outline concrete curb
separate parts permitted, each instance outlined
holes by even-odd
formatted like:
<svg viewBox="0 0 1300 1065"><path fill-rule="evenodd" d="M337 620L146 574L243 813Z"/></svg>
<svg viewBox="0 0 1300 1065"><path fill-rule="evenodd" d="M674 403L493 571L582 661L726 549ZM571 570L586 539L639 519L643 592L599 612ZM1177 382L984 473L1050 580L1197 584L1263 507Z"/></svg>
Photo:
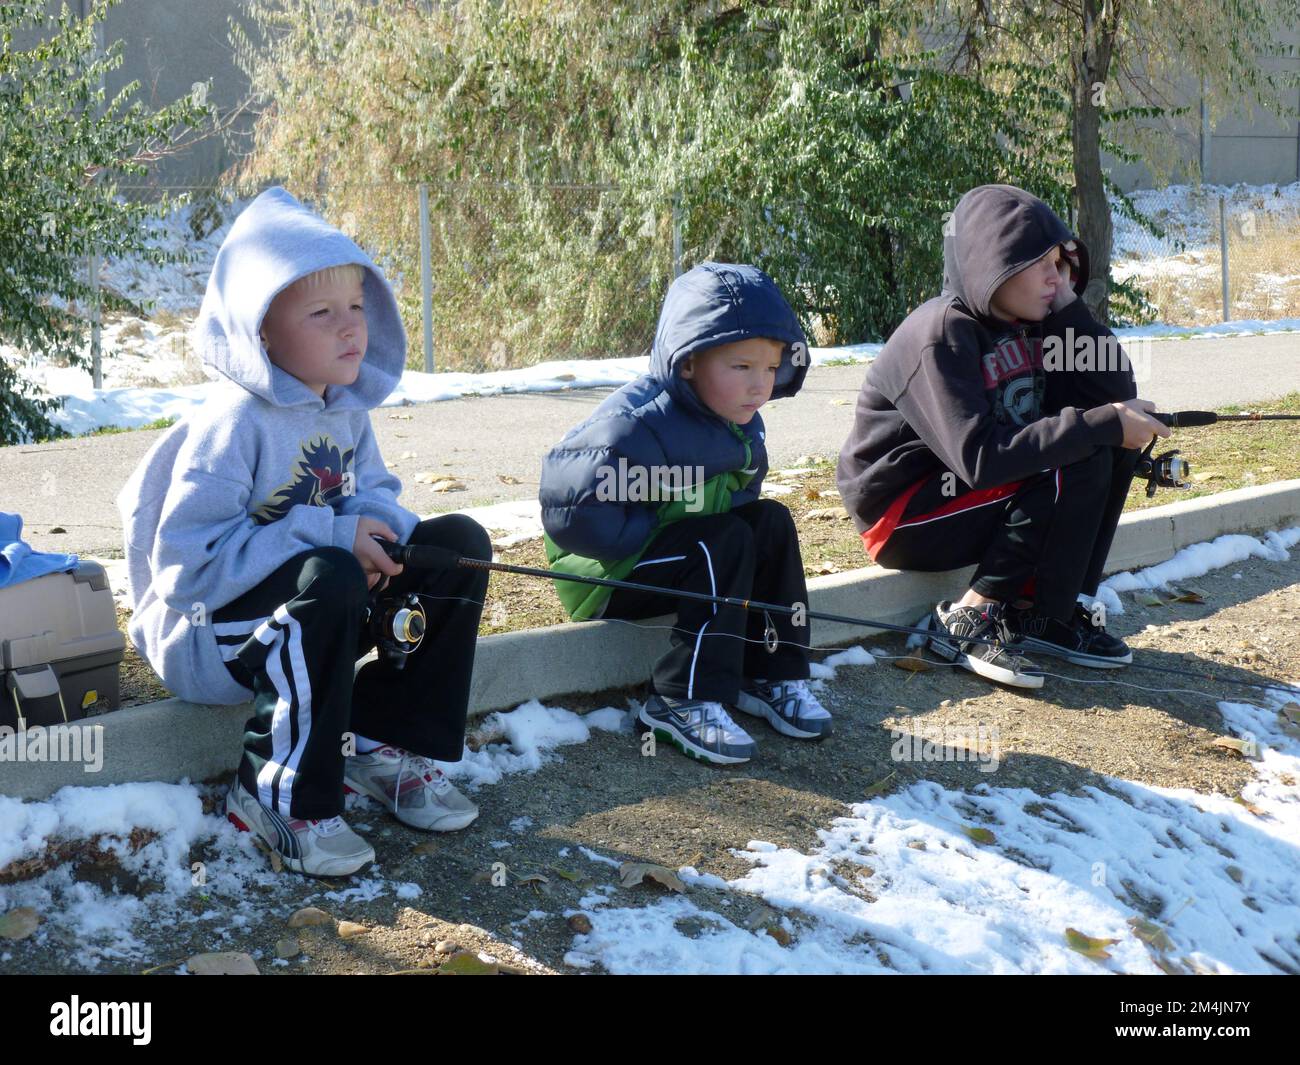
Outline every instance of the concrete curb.
<svg viewBox="0 0 1300 1065"><path fill-rule="evenodd" d="M87 723L98 731L104 767L98 772L84 772L84 762L0 762L0 793L20 798L45 799L63 786L99 786L134 781L202 780L232 769L237 764L243 727L250 706L207 706L171 699L118 711ZM637 684L648 678L654 661L667 645L666 630L645 631L614 622L591 622L489 636L478 642L471 699L471 715L511 707L525 701ZM1120 522L1106 572L1134 569L1164 561L1183 547L1229 533L1255 533L1300 524L1300 479L1173 503L1126 515ZM968 570L925 574L869 568L810 580L810 609L831 613L868 616L887 623L912 624L935 602L961 587ZM814 622L812 642L821 647L845 642L878 630L844 624Z"/></svg>

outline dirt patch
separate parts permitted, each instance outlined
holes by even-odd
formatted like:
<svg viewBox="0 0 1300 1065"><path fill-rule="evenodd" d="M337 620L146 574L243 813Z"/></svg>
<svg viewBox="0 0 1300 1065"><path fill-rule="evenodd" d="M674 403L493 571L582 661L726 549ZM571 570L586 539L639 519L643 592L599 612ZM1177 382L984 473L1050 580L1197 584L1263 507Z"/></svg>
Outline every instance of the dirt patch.
<svg viewBox="0 0 1300 1065"><path fill-rule="evenodd" d="M1125 614L1112 618L1111 629L1132 642L1140 663L1194 669L1203 679L1176 679L1135 667L1111 674L1058 665L1039 696L998 688L958 669L905 672L882 658L874 668L842 668L821 696L836 718L836 734L818 745L790 740L758 726L759 756L732 770L700 765L662 746L654 757L643 757L637 734L594 731L589 742L563 748L535 774L512 775L475 793L482 815L467 831L429 838L393 822L372 804L348 815L377 848L379 878L418 885L419 897L327 900L322 892L346 890L351 881L313 882L289 873L242 892L257 918L236 922L233 908L218 915L205 931L164 923L135 933L148 945L147 957L104 964L102 971L135 972L157 965L170 972L183 957L205 950L257 951L262 972L379 973L433 968L459 949L484 952L515 972L578 971L564 962L574 937L567 918L606 897L616 906L645 906L666 896L660 886L618 887L617 862L650 861L735 879L750 866L733 852L755 839L807 852L818 845L818 831L882 782L890 789L930 780L957 791L982 786L1031 789L1049 806L1052 793L1108 786L1107 775L1148 785L1238 796L1254 772L1249 761L1212 743L1225 732L1217 701L1252 701L1252 691L1227 681L1300 679L1300 562L1251 561L1196 579L1207 601L1145 608L1125 596ZM997 729L1000 760L992 773L976 761L895 761L898 735L945 728L949 734L980 724ZM333 925L300 936L301 952L281 967L272 963L290 912L313 904L369 930L344 940ZM42 950L20 942L7 946L0 972L71 972L75 946L52 934ZM741 921L760 901L737 891L693 886L688 895L697 906ZM642 692L609 692L556 702L580 712L606 705L625 706ZM906 652L901 640L883 637L866 642L894 656ZM197 894L187 902L197 914L220 904ZM190 861L212 860L212 854L197 846ZM215 805L223 782L216 782L208 801Z"/></svg>

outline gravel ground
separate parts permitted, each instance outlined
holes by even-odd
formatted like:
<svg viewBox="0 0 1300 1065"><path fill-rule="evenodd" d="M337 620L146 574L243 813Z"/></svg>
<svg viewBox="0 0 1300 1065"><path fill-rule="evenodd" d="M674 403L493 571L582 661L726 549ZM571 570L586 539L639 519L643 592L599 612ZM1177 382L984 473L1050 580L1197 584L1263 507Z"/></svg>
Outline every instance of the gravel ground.
<svg viewBox="0 0 1300 1065"><path fill-rule="evenodd" d="M1284 563L1251 560L1195 580L1206 602L1143 608L1126 594L1124 615L1111 618L1111 629L1131 641L1141 662L1208 670L1213 662L1217 678L1183 682L1136 667L1105 676L1162 692L1098 682L1099 673L1061 664L1040 695L1020 695L949 667L909 673L882 659L873 667L845 667L826 686L822 699L836 716L836 735L818 745L786 739L758 725L759 756L750 764L728 770L700 765L663 746L655 757L641 757L636 735L595 730L587 743L564 747L536 773L512 775L475 793L483 814L468 830L431 839L397 824L374 807L348 815L351 824L368 823L383 878L419 884L418 897L330 900L320 893L349 886L281 874L270 887L249 889L266 897L260 921L226 923L228 940L162 923L138 931L149 956L101 965L100 971L171 971L190 954L214 950L257 952L262 972L382 973L434 967L456 950L487 951L509 972L575 972L563 961L575 935L564 914L606 884L620 907L650 904L665 895L657 884L620 888L615 867L585 855L582 846L615 862L637 860L736 878L751 867L730 852L754 838L807 851L817 845L817 832L892 773L891 788L929 779L956 790L975 786L1026 787L1043 796L1105 784L1105 776L1236 796L1253 775L1249 762L1211 743L1225 731L1215 700L1250 700L1250 690L1224 684L1227 679L1300 679L1300 557ZM890 730L977 725L999 728L1002 761L991 775L972 762L894 762ZM307 903L368 930L346 939L331 925L297 930L300 955L284 967L271 965L290 913ZM72 942L60 944L57 927L43 948L14 942L0 972L75 972ZM692 885L689 898L702 909L742 915L759 901L730 892ZM151 890L108 864L78 866L78 878L135 895ZM636 690L563 702L571 710L625 705L645 693ZM868 645L902 656L902 641L881 636ZM504 887L489 880L495 861L510 868ZM195 896L195 914L220 903ZM215 802L225 781L215 781L209 796ZM199 846L190 860L210 858Z"/></svg>

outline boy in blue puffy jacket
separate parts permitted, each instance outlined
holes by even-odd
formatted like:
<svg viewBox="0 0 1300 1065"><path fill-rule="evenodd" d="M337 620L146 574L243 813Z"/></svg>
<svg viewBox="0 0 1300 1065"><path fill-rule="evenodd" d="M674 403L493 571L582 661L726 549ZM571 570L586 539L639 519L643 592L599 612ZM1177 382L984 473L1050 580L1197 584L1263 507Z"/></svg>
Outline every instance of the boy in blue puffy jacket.
<svg viewBox="0 0 1300 1065"><path fill-rule="evenodd" d="M760 497L767 462L760 407L770 399L795 395L807 371L807 343L796 317L773 280L754 266L706 262L676 279L669 289L656 331L649 372L615 392L549 452L543 464L540 497L548 560L560 572L627 580L662 588L794 605L808 601L794 519L781 503ZM729 715L728 706L763 719L787 736L815 740L831 733L831 717L808 688L808 630L788 615L771 617L705 602L678 598L670 649L655 666L650 697L638 714L643 725L690 756L721 765L748 761L755 742ZM573 618L647 618L671 611L673 596L556 581L557 593Z"/></svg>

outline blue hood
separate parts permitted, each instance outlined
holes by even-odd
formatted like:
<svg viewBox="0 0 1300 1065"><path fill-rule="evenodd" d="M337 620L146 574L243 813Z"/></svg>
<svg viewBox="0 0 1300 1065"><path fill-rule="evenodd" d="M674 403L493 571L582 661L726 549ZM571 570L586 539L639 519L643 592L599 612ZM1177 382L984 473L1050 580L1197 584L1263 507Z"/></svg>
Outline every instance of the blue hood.
<svg viewBox="0 0 1300 1065"><path fill-rule="evenodd" d="M757 337L777 340L785 345L772 396L773 400L795 395L801 386L808 369L808 343L795 314L771 277L752 265L704 262L677 278L668 290L658 323L650 363L650 376L659 380L675 399L697 409L705 409L693 389L679 373L683 361L694 353L715 346ZM802 353L797 365L795 355Z"/></svg>
<svg viewBox="0 0 1300 1065"><path fill-rule="evenodd" d="M299 202L281 186L262 191L236 218L218 253L192 334L201 359L226 377L275 406L339 410L377 407L396 388L405 366L407 340L395 300L382 272L356 243ZM353 262L364 267L363 293L369 342L356 380L349 386L328 385L324 398L269 360L259 338L262 321L275 295L299 279L324 268Z"/></svg>

